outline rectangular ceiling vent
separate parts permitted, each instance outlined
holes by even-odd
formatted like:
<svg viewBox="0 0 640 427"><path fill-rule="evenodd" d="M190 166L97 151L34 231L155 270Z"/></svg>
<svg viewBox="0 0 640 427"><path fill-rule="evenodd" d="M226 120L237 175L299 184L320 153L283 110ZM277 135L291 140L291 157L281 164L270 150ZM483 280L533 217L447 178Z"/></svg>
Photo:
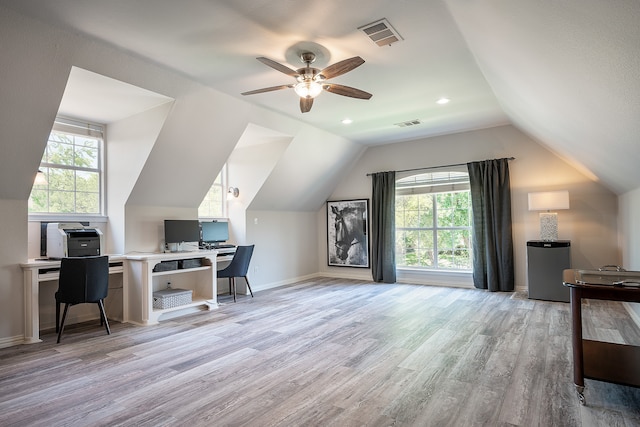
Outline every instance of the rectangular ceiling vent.
<svg viewBox="0 0 640 427"><path fill-rule="evenodd" d="M412 120L398 123L395 123L396 126L403 127L415 126L416 125L422 124L422 123L420 119L416 119Z"/></svg>
<svg viewBox="0 0 640 427"><path fill-rule="evenodd" d="M380 47L387 46L402 40L404 40L385 18L360 27L358 29L363 31L372 41Z"/></svg>

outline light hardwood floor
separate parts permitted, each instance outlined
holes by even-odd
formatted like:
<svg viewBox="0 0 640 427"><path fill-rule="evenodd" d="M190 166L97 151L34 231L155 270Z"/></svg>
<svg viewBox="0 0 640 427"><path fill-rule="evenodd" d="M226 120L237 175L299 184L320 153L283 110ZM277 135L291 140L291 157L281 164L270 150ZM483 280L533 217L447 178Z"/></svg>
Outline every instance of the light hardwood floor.
<svg viewBox="0 0 640 427"><path fill-rule="evenodd" d="M572 382L569 304L528 300L524 295L427 286L376 284L351 280L319 279L256 293L255 298L241 297L236 304L226 299L219 309L167 321L157 326L140 327L112 322L112 336L107 336L97 322L67 328L60 345L52 332L43 335L44 343L0 350L0 425L85 426L110 425L143 426L477 426L640 426L640 389L587 380L587 406L580 406ZM619 303L588 301L584 308L586 337L640 345L640 333Z"/></svg>

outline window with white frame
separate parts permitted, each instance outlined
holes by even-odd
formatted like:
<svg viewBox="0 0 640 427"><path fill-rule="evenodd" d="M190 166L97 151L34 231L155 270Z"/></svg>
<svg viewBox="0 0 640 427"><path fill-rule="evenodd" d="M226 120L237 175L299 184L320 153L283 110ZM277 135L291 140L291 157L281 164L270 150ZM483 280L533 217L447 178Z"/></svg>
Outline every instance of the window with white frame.
<svg viewBox="0 0 640 427"><path fill-rule="evenodd" d="M198 216L201 218L223 218L227 215L226 210L227 204L225 187L226 189L226 165L224 165L221 171L216 178L206 195L198 209Z"/></svg>
<svg viewBox="0 0 640 427"><path fill-rule="evenodd" d="M451 270L468 271L472 270L472 244L471 240L472 214L468 172L464 171L442 171L414 175L396 181L396 267L436 270Z"/></svg>
<svg viewBox="0 0 640 427"><path fill-rule="evenodd" d="M49 137L39 168L46 180L34 183L29 200L29 214L57 214L86 216L91 215L104 215L104 205L103 184L104 180L103 163L104 127L100 125L57 117Z"/></svg>

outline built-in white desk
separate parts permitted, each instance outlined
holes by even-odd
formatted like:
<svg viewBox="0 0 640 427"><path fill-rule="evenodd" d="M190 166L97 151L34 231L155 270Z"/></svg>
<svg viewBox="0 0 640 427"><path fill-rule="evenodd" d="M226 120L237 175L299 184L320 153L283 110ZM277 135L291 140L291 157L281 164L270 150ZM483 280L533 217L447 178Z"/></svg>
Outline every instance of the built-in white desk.
<svg viewBox="0 0 640 427"><path fill-rule="evenodd" d="M206 250L172 253L135 253L124 255L109 255L109 273L123 275L123 321L143 325L157 324L163 315L195 307L202 307L209 309L217 306L217 263L228 263L233 257L236 248L226 248L218 250ZM24 343L41 343L39 336L40 313L39 302L40 283L57 281L59 276L60 261L32 259L21 265L24 275L24 310L25 314ZM165 288L168 281L173 288L189 289L193 291L193 299L191 304L168 309L153 309L153 292ZM178 261L198 258L202 263L200 267L153 272L155 265L164 261Z"/></svg>
<svg viewBox="0 0 640 427"><path fill-rule="evenodd" d="M32 259L25 263L21 264L24 276L24 343L33 343L42 342L39 338L40 320L39 301L40 283L45 282L57 281L59 277L60 260L46 260ZM121 255L109 255L109 274L123 274L126 258Z"/></svg>

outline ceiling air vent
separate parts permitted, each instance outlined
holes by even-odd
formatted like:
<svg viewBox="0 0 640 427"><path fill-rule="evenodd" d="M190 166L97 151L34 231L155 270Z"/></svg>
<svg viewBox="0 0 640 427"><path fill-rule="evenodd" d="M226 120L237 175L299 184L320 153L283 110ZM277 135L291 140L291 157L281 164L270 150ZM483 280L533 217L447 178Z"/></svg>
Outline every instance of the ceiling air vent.
<svg viewBox="0 0 640 427"><path fill-rule="evenodd" d="M381 47L389 45L404 39L399 34L386 19L382 19L360 27L358 29L363 31L374 43Z"/></svg>
<svg viewBox="0 0 640 427"><path fill-rule="evenodd" d="M415 119L413 120L397 123L395 123L396 126L403 127L407 127L422 124L421 120L419 119Z"/></svg>

